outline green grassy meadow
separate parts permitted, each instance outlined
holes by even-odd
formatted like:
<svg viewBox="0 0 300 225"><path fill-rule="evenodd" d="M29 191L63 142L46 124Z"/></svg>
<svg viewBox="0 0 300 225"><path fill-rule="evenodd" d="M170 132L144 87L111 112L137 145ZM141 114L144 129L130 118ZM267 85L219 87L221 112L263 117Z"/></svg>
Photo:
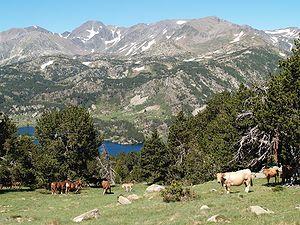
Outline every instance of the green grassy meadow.
<svg viewBox="0 0 300 225"><path fill-rule="evenodd" d="M225 218L226 222L217 223L241 224L245 225L249 224L264 224L268 225L275 224L281 225L288 224L300 224L300 210L295 207L300 205L300 188L284 188L284 191L273 192L271 187L265 186L266 179L256 179L250 193L244 193L244 186L238 187L233 187L230 194L225 194L217 182L213 181L191 187L198 196L195 200L186 202L164 203L161 196L157 193L153 193L144 195L147 186L142 184L136 184L132 193L136 194L142 198L129 205L117 205L117 199L120 194L127 196L128 194L122 190L120 185L112 188L114 194L102 195L102 190L98 188L87 188L82 190L80 194L58 195L51 195L49 191L43 190L30 191L25 189L19 190L4 190L0 191L0 225L15 224L25 224L42 225L46 224L59 225L76 224L71 220L75 217L87 211L97 208L100 210L100 218L81 222L81 224L103 224L107 225L114 224L126 225L139 224L214 224L210 222L206 222L209 217L218 214ZM257 216L247 209L252 205L258 205L273 211L275 214L268 214ZM199 210L202 205L208 205L211 210L203 211ZM210 191L215 188L217 191Z"/></svg>

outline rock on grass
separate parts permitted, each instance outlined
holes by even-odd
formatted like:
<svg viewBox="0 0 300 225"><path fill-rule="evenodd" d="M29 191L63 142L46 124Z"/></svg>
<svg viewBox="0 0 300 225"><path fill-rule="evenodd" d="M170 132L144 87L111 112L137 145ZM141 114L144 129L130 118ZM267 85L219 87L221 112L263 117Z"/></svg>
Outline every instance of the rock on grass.
<svg viewBox="0 0 300 225"><path fill-rule="evenodd" d="M154 192L159 192L165 189L165 187L160 185L154 184L153 184L147 188L146 191L147 192L149 193Z"/></svg>
<svg viewBox="0 0 300 225"><path fill-rule="evenodd" d="M206 205L202 205L200 208L200 210L210 210L210 208Z"/></svg>
<svg viewBox="0 0 300 225"><path fill-rule="evenodd" d="M268 214L272 214L275 212L268 210L270 209L265 209L259 206L251 206L249 207L251 212L256 214L257 215Z"/></svg>
<svg viewBox="0 0 300 225"><path fill-rule="evenodd" d="M120 203L122 205L127 205L132 203L129 199L123 196L119 196L118 199L118 203Z"/></svg>
<svg viewBox="0 0 300 225"><path fill-rule="evenodd" d="M209 222L215 222L213 223L226 222L226 223L230 222L229 219L228 219L225 217L221 215L217 214L218 215L215 215L211 217L206 221Z"/></svg>
<svg viewBox="0 0 300 225"><path fill-rule="evenodd" d="M91 219L95 218L98 218L100 216L99 209L95 208L97 209L94 209L78 216L73 219L74 222L83 222L81 221Z"/></svg>

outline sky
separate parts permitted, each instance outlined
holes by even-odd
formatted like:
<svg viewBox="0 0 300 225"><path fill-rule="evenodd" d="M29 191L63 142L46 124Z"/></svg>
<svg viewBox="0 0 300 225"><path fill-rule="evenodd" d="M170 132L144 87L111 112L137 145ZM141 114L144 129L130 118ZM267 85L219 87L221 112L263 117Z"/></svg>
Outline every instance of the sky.
<svg viewBox="0 0 300 225"><path fill-rule="evenodd" d="M109 24L127 27L139 23L151 23L166 19L185 19L200 18L208 16L216 16L234 23L242 25L246 24L258 29L273 29L293 26L300 27L300 0L195 0L104 0L20 0L0 0L0 31L18 27L27 27L33 25L37 25L54 32L58 32L71 31L83 23L89 20L98 20L105 24Z"/></svg>

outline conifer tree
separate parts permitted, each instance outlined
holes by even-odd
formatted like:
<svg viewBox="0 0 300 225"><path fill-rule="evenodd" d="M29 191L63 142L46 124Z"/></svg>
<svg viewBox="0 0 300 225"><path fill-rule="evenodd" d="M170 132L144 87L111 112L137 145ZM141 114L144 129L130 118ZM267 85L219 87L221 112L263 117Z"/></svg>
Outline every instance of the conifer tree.
<svg viewBox="0 0 300 225"><path fill-rule="evenodd" d="M165 144L159 136L158 132L155 130L151 135L149 138L147 138L141 151L141 165L142 175L143 177L148 183L163 182L165 181L167 176L168 168L170 165L170 159L168 153L167 148Z"/></svg>

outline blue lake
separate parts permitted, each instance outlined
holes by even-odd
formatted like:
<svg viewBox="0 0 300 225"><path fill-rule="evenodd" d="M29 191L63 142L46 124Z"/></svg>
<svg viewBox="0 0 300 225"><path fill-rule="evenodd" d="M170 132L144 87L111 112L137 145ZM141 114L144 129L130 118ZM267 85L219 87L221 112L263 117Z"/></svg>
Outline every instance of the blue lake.
<svg viewBox="0 0 300 225"><path fill-rule="evenodd" d="M104 143L103 143L106 149L108 150L109 154L114 156L118 154L123 152L126 153L132 152L136 152L140 151L143 146L143 144L142 143L136 144L122 144L116 143L109 141L104 141ZM23 127L19 127L18 130L18 134L21 135L28 135L33 136L34 134L34 127L30 126L27 126ZM102 150L101 146L98 148L100 153Z"/></svg>

